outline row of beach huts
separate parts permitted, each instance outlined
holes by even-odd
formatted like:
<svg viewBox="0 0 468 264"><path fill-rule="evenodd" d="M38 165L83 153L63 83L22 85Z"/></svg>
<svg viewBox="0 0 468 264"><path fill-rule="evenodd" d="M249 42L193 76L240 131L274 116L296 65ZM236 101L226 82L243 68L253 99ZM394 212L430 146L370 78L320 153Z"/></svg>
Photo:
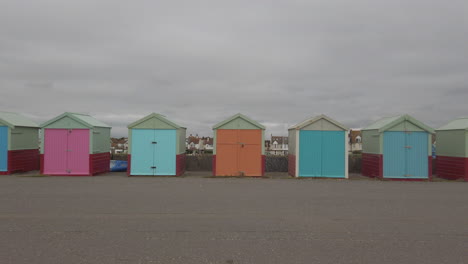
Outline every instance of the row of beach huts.
<svg viewBox="0 0 468 264"><path fill-rule="evenodd" d="M111 127L87 114L66 112L40 125L17 113L0 112L0 174L39 170L41 174L77 176L94 175L109 171L110 156L109 149ZM432 147L431 136L436 132L437 144L436 173L440 178L453 179L463 178L468 182L468 118L455 119L435 131L430 127L408 115L384 118L362 129L362 175L370 177L407 180L430 180L432 176ZM348 178L348 128L323 114L295 125L289 129L289 141L288 170L290 175L296 177L317 177ZM179 176L185 172L185 146L186 128L168 120L164 115L153 113L128 125L129 140L128 175L150 175ZM213 126L214 134L213 176L261 176L265 174L264 126L244 115L237 114Z"/></svg>

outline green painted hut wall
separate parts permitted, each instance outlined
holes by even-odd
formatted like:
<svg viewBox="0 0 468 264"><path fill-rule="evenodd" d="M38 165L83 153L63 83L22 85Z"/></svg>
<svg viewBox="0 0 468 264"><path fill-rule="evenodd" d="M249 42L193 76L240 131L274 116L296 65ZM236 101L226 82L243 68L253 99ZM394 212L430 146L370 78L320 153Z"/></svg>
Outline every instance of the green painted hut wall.
<svg viewBox="0 0 468 264"><path fill-rule="evenodd" d="M186 128L179 128L181 129L177 129L177 139L178 137L177 143L177 147L176 145L177 150L177 154L182 154L186 152L186 148L185 144L186 138Z"/></svg>
<svg viewBox="0 0 468 264"><path fill-rule="evenodd" d="M90 128L81 123L76 121L69 117L67 116L65 116L61 118L43 128L48 128L67 129L80 129L80 128L84 129L88 129Z"/></svg>
<svg viewBox="0 0 468 264"><path fill-rule="evenodd" d="M467 133L463 130L447 130L443 131L437 131L436 136L437 140L436 147L437 155L443 156L460 157L465 157L466 153L466 139L465 134Z"/></svg>
<svg viewBox="0 0 468 264"><path fill-rule="evenodd" d="M213 155L216 155L217 137L217 130L214 130L213 135Z"/></svg>
<svg viewBox="0 0 468 264"><path fill-rule="evenodd" d="M420 132L424 132L425 130L406 120L407 121L401 122L390 128L386 131L405 131Z"/></svg>
<svg viewBox="0 0 468 264"><path fill-rule="evenodd" d="M377 131L379 130L363 130L362 133L362 143L363 151L364 153L377 154L382 154L382 146L383 142L382 138L383 138L382 134Z"/></svg>
<svg viewBox="0 0 468 264"><path fill-rule="evenodd" d="M9 129L9 142L10 140L9 146L9 150L13 150L34 149L39 149L39 128L23 127L16 127L13 129Z"/></svg>
<svg viewBox="0 0 468 264"><path fill-rule="evenodd" d="M91 137L90 144L91 144L90 149L90 154L101 153L109 152L110 150L110 136L111 138L110 132L110 128L98 127L96 127L90 130L90 139Z"/></svg>
<svg viewBox="0 0 468 264"><path fill-rule="evenodd" d="M251 123L239 117L239 118L234 119L227 123L217 128L218 129L259 129L258 127Z"/></svg>
<svg viewBox="0 0 468 264"><path fill-rule="evenodd" d="M297 130L295 129L292 129L288 130L288 150L289 154L293 155L297 155L296 152L296 138Z"/></svg>
<svg viewBox="0 0 468 264"><path fill-rule="evenodd" d="M325 119L320 119L300 129L303 130L309 130L328 131L343 131L343 129L334 124L329 121Z"/></svg>

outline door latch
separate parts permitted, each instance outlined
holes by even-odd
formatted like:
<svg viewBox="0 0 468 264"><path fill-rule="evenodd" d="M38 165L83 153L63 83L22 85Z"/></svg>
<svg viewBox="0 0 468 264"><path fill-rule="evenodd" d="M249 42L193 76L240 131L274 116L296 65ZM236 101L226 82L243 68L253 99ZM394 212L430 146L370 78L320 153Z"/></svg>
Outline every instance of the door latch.
<svg viewBox="0 0 468 264"><path fill-rule="evenodd" d="M151 169L156 169L156 166L151 166Z"/></svg>

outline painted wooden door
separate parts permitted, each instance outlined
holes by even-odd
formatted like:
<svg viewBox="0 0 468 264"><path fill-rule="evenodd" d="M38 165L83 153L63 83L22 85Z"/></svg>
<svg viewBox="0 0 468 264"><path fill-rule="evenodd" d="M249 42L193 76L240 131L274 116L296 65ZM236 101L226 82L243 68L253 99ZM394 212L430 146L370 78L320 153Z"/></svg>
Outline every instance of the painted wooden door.
<svg viewBox="0 0 468 264"><path fill-rule="evenodd" d="M90 148L89 133L90 133L88 129L73 129L68 131L68 136L67 140L68 144L67 151L67 170L68 174L77 175L87 175L90 173L89 168L89 146Z"/></svg>
<svg viewBox="0 0 468 264"><path fill-rule="evenodd" d="M4 172L9 170L8 169L8 127L6 126L0 126L0 171Z"/></svg>
<svg viewBox="0 0 468 264"><path fill-rule="evenodd" d="M301 130L299 135L300 139L299 154L299 176L306 177L345 177L345 139L344 141L345 131L325 131L305 130Z"/></svg>
<svg viewBox="0 0 468 264"><path fill-rule="evenodd" d="M388 131L384 133L384 156L383 161L384 171L384 177L389 178L404 178L408 179L415 178L428 178L428 140L426 132L408 132Z"/></svg>
<svg viewBox="0 0 468 264"><path fill-rule="evenodd" d="M262 176L262 153L261 146L262 130L251 130L221 129L217 130L216 167L216 175L221 176Z"/></svg>
<svg viewBox="0 0 468 264"><path fill-rule="evenodd" d="M412 132L406 134L406 144L409 148L405 148L406 152L407 166L406 170L407 178L428 178L428 156L429 158L428 149L428 133L424 132Z"/></svg>
<svg viewBox="0 0 468 264"><path fill-rule="evenodd" d="M44 141L44 174L59 175L89 175L89 129L45 129Z"/></svg>
<svg viewBox="0 0 468 264"><path fill-rule="evenodd" d="M322 131L322 173L323 177L337 177L341 178L345 177L346 172L345 171L345 155L347 155L345 147L345 131Z"/></svg>
<svg viewBox="0 0 468 264"><path fill-rule="evenodd" d="M165 130L143 129L132 129L132 154L131 175L176 175L176 130Z"/></svg>
<svg viewBox="0 0 468 264"><path fill-rule="evenodd" d="M322 131L302 130L299 133L299 172L299 176L310 177L322 177Z"/></svg>

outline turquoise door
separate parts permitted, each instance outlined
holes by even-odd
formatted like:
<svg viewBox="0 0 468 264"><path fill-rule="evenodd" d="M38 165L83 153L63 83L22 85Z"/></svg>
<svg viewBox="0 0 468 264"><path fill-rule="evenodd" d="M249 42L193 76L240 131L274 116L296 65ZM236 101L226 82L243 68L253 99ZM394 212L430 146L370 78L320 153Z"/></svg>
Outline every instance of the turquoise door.
<svg viewBox="0 0 468 264"><path fill-rule="evenodd" d="M345 131L322 131L302 130L299 134L299 176L306 177L334 177L345 178Z"/></svg>
<svg viewBox="0 0 468 264"><path fill-rule="evenodd" d="M416 178L428 178L428 134L425 132L396 132L390 131L388 132L384 132L384 155L383 159L384 173L384 178L403 178L407 179Z"/></svg>
<svg viewBox="0 0 468 264"><path fill-rule="evenodd" d="M406 145L409 146L406 150L407 162L407 169L406 174L411 178L428 178L428 160L429 156L428 151L428 132L411 132L406 135Z"/></svg>
<svg viewBox="0 0 468 264"><path fill-rule="evenodd" d="M322 177L322 131L302 130L299 133L299 176L306 177Z"/></svg>
<svg viewBox="0 0 468 264"><path fill-rule="evenodd" d="M345 154L347 155L345 148L345 131L322 131L322 177L334 177L345 178Z"/></svg>
<svg viewBox="0 0 468 264"><path fill-rule="evenodd" d="M0 126L0 171L4 171L3 172L8 170L8 165L7 167L8 161L8 127L6 126Z"/></svg>
<svg viewBox="0 0 468 264"><path fill-rule="evenodd" d="M176 130L164 130L142 129L132 129L132 146L131 175L175 175L176 146Z"/></svg>

